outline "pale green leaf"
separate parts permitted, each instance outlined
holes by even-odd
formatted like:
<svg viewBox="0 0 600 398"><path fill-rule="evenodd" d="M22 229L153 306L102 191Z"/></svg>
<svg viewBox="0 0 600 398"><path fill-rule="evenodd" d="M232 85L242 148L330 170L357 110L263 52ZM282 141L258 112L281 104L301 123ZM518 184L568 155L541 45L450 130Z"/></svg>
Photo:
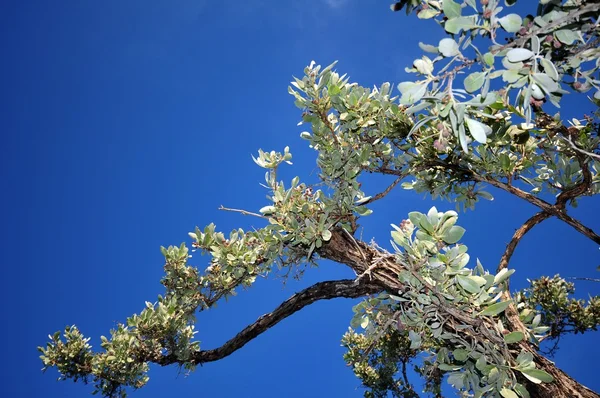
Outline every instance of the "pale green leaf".
<svg viewBox="0 0 600 398"><path fill-rule="evenodd" d="M527 369L520 369L521 373L531 381L539 385L541 382L551 383L555 379L548 373L542 370L533 368L529 368Z"/></svg>
<svg viewBox="0 0 600 398"><path fill-rule="evenodd" d="M450 38L445 38L439 41L438 47L439 51L443 56L447 57L451 57L456 55L459 54L459 48L458 44L454 39Z"/></svg>
<svg viewBox="0 0 600 398"><path fill-rule="evenodd" d="M508 334L504 336L504 339L507 344L515 343L523 340L524 336L524 334L523 333L519 331L515 331Z"/></svg>
<svg viewBox="0 0 600 398"><path fill-rule="evenodd" d="M533 52L527 49L521 48L514 48L516 49L511 49L507 54L506 56L508 60L509 61L513 63L518 62L524 61L528 60L534 56Z"/></svg>
<svg viewBox="0 0 600 398"><path fill-rule="evenodd" d="M517 14L509 14L497 20L500 24L506 31L510 33L514 33L520 30L522 23L522 18Z"/></svg>
<svg viewBox="0 0 600 398"><path fill-rule="evenodd" d="M465 232L465 229L459 226L453 226L444 234L443 239L444 241L449 244L453 244L457 242L461 239Z"/></svg>
<svg viewBox="0 0 600 398"><path fill-rule="evenodd" d="M502 312L510 305L511 301L503 301L505 302L500 302L493 304L489 306L481 312L480 311L479 315L491 316L494 316Z"/></svg>
<svg viewBox="0 0 600 398"><path fill-rule="evenodd" d="M465 78L464 83L465 88L467 92L472 93L480 89L485 81L486 73L484 72L474 72Z"/></svg>

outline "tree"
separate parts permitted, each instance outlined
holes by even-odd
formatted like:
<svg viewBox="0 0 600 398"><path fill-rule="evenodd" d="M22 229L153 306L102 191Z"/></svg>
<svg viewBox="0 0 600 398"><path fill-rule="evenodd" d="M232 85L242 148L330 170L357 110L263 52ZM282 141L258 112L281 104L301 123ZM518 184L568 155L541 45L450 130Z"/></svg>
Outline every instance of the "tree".
<svg viewBox="0 0 600 398"><path fill-rule="evenodd" d="M203 272L189 264L189 250L185 244L161 249L165 257L164 295L101 340L103 351L93 353L87 339L73 326L54 334L42 353L44 367L56 367L63 378L94 382L97 391L106 396L124 396L126 387L141 388L147 381L148 363L176 364L190 371L202 363L223 359L283 319L315 301L340 297L366 297L354 309L356 315L342 341L348 350L345 358L373 396L418 396L405 371L409 363L416 364L429 392L440 397L443 378L463 393L504 397L599 396L570 377L539 353L542 341L556 341L564 334L595 330L600 320L600 301L596 296L585 302L569 298L575 286L559 277L541 277L523 291L509 294L510 259L523 235L545 220L554 216L598 244L600 236L566 212L580 197L599 193L600 146L598 112L570 121L546 113L564 96L595 90L591 101L600 102L600 81L594 77L600 66L598 1L540 1L535 17L508 13L494 0L455 2L404 0L391 7L395 10L415 11L420 19L435 19L448 35L436 45L420 44L423 50L434 55L415 60L410 70L419 80L399 84L400 98L394 97L389 82L369 91L335 72L332 64L324 69L312 63L289 89L311 131L301 134L318 153L320 188L301 183L297 177L288 184L278 180L278 167L292 159L287 147L283 152L259 152L255 162L267 170L265 181L271 203L257 212L223 208L264 219L265 227L253 231L234 230L227 237L212 225L191 232L192 249L210 256L210 266ZM413 212L399 225L392 225L393 253L358 239L359 220L371 214L368 206L399 187L452 201L469 210L481 199L491 199L487 186L506 192L539 208L515 233L493 274L470 260L456 211ZM317 264L323 258L347 265L357 273L357 279L321 282L289 298L271 313L260 318L218 349L202 350L194 338L195 315L233 294L237 288L250 288L257 277L280 271L289 276L301 274L303 264ZM368 197L360 182L373 173L395 177L388 189Z"/></svg>

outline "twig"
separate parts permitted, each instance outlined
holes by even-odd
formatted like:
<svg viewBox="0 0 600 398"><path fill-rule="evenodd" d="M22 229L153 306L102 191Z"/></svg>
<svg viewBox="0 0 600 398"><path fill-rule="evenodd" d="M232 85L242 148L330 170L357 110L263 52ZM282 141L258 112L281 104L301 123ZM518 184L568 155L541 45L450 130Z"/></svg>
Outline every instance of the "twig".
<svg viewBox="0 0 600 398"><path fill-rule="evenodd" d="M582 277L567 277L564 279L575 280L587 281L596 282L600 282L600 279L596 278Z"/></svg>
<svg viewBox="0 0 600 398"><path fill-rule="evenodd" d="M219 210L235 212L240 213L244 215L249 215L265 219L267 218L266 216L256 213L251 212L244 210L239 209L227 208L221 205L219 208Z"/></svg>
<svg viewBox="0 0 600 398"><path fill-rule="evenodd" d="M563 136L559 136L559 138L563 139L565 141L576 151L580 153L588 156L596 160L600 161L600 155L590 152L580 148L573 143L571 139L568 138Z"/></svg>
<svg viewBox="0 0 600 398"><path fill-rule="evenodd" d="M383 198L384 197L391 192L392 189L406 177L404 176L399 176L398 178L383 191L370 198L370 199L360 205L366 205Z"/></svg>

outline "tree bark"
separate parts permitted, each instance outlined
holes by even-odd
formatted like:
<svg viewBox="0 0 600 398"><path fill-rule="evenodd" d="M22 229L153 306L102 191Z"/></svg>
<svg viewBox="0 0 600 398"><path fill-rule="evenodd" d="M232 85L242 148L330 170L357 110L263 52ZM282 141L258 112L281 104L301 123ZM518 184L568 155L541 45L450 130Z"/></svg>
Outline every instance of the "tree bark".
<svg viewBox="0 0 600 398"><path fill-rule="evenodd" d="M398 262L394 256L383 252L361 241L354 239L349 233L337 228L333 233L330 241L318 251L320 256L346 265L353 269L362 278L369 278L371 283L377 284L384 290L392 294L396 294L404 287L397 276L404 266ZM520 381L528 390L532 398L599 398L600 395L579 383L560 369L552 362L538 353L534 346L522 341L520 348L532 353L537 367L552 375L555 382L536 384L523 377ZM525 329L513 305L506 310L506 315L509 321L509 327L513 330L521 330ZM467 314L455 314L460 320L468 322L471 317Z"/></svg>

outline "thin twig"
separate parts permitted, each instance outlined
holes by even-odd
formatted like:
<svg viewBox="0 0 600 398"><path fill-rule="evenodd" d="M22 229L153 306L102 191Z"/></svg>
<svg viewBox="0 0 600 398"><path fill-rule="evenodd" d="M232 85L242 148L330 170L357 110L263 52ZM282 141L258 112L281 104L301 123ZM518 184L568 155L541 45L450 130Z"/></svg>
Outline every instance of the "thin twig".
<svg viewBox="0 0 600 398"><path fill-rule="evenodd" d="M571 148L580 153L588 156L596 160L600 161L600 155L585 150L580 148L573 143L571 139L568 138L563 136L559 136L559 139L560 138L567 142L571 147Z"/></svg>
<svg viewBox="0 0 600 398"><path fill-rule="evenodd" d="M239 209L227 208L221 205L219 208L219 210L235 212L240 213L244 215L249 215L265 219L267 218L266 216L256 213L251 212L244 210Z"/></svg>
<svg viewBox="0 0 600 398"><path fill-rule="evenodd" d="M600 279L596 278L582 277L566 277L566 279L573 280L589 281L594 282L600 282Z"/></svg>
<svg viewBox="0 0 600 398"><path fill-rule="evenodd" d="M406 177L404 176L399 176L398 178L383 191L370 198L370 199L360 205L366 205L383 198L384 197L391 192L392 189Z"/></svg>

